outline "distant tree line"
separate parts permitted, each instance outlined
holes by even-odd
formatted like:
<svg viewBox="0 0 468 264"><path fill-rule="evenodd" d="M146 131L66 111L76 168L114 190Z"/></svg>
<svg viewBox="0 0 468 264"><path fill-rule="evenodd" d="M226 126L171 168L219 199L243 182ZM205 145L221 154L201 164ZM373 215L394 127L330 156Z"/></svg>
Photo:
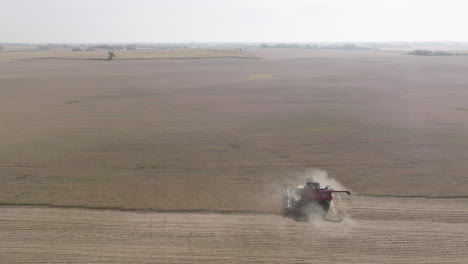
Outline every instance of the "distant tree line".
<svg viewBox="0 0 468 264"><path fill-rule="evenodd" d="M37 48L37 50L41 51L50 50L50 47L47 45L38 45Z"/></svg>
<svg viewBox="0 0 468 264"><path fill-rule="evenodd" d="M303 44L289 43L291 44L285 43L280 43L278 44L274 44L270 45L266 44L262 44L258 47L261 48L286 48L307 49L317 49L338 50L368 50L372 48L366 47L358 46L354 44L332 45L318 46L320 45L314 44Z"/></svg>
<svg viewBox="0 0 468 264"><path fill-rule="evenodd" d="M124 45L114 45L103 44L99 45L95 45L84 47L82 46L78 47L74 47L73 46L72 51L93 51L99 49L112 50L110 51L117 50L135 50L137 49L136 44Z"/></svg>
<svg viewBox="0 0 468 264"><path fill-rule="evenodd" d="M454 52L440 51L422 50L414 50L408 53L409 55L426 56L468 56L468 52Z"/></svg>
<svg viewBox="0 0 468 264"><path fill-rule="evenodd" d="M314 49L318 49L319 47L318 45L314 44L308 44L302 45L291 43L293 44L284 43L280 43L278 44L270 45L266 44L262 44L258 47L263 48L297 48Z"/></svg>
<svg viewBox="0 0 468 264"><path fill-rule="evenodd" d="M207 44L202 44L190 46L186 44L168 43L150 43L128 44L78 44L80 43L72 44L58 44L48 43L46 44L35 45L35 49L40 51L62 49L66 49L74 51L83 51L106 50L110 51L131 50L143 49L158 50L170 50L179 49L202 48L207 48L212 47Z"/></svg>

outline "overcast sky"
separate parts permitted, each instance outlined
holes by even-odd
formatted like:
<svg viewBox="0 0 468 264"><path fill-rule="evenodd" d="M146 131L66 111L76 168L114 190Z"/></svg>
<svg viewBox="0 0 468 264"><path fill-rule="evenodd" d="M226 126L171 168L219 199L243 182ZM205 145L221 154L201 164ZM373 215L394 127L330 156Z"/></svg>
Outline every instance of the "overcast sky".
<svg viewBox="0 0 468 264"><path fill-rule="evenodd" d="M62 43L67 42L310 42L335 41L468 41L468 1L458 0L309 0L240 0L234 1L218 0L0 0L0 42Z"/></svg>

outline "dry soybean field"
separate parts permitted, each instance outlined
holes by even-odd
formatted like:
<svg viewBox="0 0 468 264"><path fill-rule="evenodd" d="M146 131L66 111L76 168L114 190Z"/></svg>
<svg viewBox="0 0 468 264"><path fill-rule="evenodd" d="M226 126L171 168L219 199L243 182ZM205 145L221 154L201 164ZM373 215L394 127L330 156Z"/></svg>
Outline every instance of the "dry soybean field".
<svg viewBox="0 0 468 264"><path fill-rule="evenodd" d="M23 53L16 61L9 58L0 62L0 263L359 263L468 263L468 162L468 62L465 57L432 57L410 56L397 51L339 51L274 49L222 52L216 51L198 52L196 56L174 59L167 58L136 60L130 57L112 61L79 58L39 59ZM308 178L351 190L352 196L337 196L334 212L325 219L304 223L281 217L282 189L286 186L303 184Z"/></svg>

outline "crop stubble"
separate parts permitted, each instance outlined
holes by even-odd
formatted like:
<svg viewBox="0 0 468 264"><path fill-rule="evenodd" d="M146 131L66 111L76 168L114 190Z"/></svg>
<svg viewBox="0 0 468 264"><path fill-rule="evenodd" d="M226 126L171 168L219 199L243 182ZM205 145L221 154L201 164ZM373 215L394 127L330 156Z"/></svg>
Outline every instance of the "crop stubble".
<svg viewBox="0 0 468 264"><path fill-rule="evenodd" d="M53 208L0 207L0 232L2 236L0 243L1 263L142 263L250 263L283 263L287 262L302 263L466 263L468 259L466 248L468 241L468 208L466 199L378 198L356 196L341 199L337 205L340 216L331 216L332 221L320 221L301 223L273 214L237 214L189 213L125 212L121 211ZM342 218L341 222L335 221Z"/></svg>

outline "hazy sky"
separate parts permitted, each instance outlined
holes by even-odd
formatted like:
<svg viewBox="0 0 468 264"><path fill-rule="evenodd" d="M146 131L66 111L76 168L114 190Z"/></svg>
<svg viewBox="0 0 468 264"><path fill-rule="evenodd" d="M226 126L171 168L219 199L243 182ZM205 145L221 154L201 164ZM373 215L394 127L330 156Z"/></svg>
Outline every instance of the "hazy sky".
<svg viewBox="0 0 468 264"><path fill-rule="evenodd" d="M0 0L0 42L33 42L38 43L79 42L271 42L370 41L441 41L445 40L468 41L468 1L460 0L293 0L240 0L234 1L212 0L25 0Z"/></svg>

